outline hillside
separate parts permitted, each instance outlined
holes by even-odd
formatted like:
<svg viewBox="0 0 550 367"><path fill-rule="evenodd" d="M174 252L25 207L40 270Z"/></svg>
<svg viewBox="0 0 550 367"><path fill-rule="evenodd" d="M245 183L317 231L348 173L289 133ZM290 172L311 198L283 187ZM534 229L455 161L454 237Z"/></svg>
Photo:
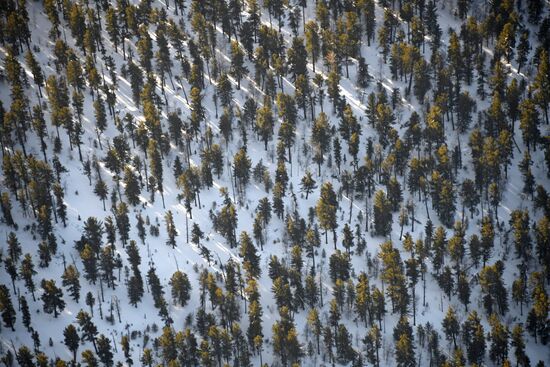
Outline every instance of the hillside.
<svg viewBox="0 0 550 367"><path fill-rule="evenodd" d="M483 366L550 366L550 121L550 7L544 0L503 1L245 0L102 1L6 0L0 4L0 138L1 160L0 274L0 359L7 366L154 366Z"/></svg>

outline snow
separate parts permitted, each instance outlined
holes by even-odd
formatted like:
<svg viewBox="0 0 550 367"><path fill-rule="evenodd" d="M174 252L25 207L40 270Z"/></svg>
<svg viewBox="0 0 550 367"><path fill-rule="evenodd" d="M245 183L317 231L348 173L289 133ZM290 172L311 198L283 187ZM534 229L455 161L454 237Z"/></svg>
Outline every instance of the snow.
<svg viewBox="0 0 550 367"><path fill-rule="evenodd" d="M200 191L202 207L194 207L188 224L198 223L206 236L202 244L212 251L214 262L209 265L200 255L198 247L186 242L186 214L184 206L175 199L179 191L173 178L171 165L176 156L184 157L173 145L171 152L164 163L164 194L167 208L163 208L159 193L155 194L155 203L150 202L148 193L142 192L142 206L132 207L129 216L134 230L137 212L149 217L151 223L160 222L160 237L148 235L143 246L132 229L130 237L138 242L142 259L140 269L145 283L147 270L154 264L170 305L170 313L176 330L182 330L187 316L199 309L199 274L196 269L207 268L211 271L220 272L220 260L224 263L231 258L239 262L238 249L231 249L226 242L212 227L208 211L222 201L218 188L227 187L234 200L228 164L219 180L214 176L214 187ZM85 176L76 150L69 151L67 134L61 131L63 150L60 155L61 163L69 170L62 177L68 213L68 224L65 229L59 222L54 231L59 241L58 253L48 268L36 268L35 284L42 279L54 279L60 287L64 254L67 265L74 264L83 276L83 268L73 244L81 236L84 220L91 216L101 219L112 213L105 211ZM125 362L120 344L121 336L136 331L143 332L154 323L163 326L148 290L136 309L129 305L123 269L115 291L104 286L103 321L98 316L97 300L94 309L94 321L100 332L116 341L115 361ZM26 297L30 307L33 327L39 332L42 350L49 356L70 360L73 354L64 346L62 331L68 323L75 323L75 316L80 309L89 310L83 301L88 290L98 298L99 286L90 284L81 276L81 300L77 304L65 293L66 308L57 319L43 313L39 289L34 303L20 279L15 282L19 292ZM310 156L302 156L303 145L308 145L311 121L300 121L297 127L296 143L292 149L293 165L287 165L291 186L298 199L297 212L305 219L318 198L321 184L339 176L336 167L323 166L320 178ZM355 86L355 66L350 67L350 78L342 76L340 89L362 126L362 139L359 157L364 155L366 138L377 136L367 122L362 96L375 90L378 79L389 92L397 87L403 91L406 86L404 82L390 80L389 65L383 65L374 43L368 48L364 42L360 52L369 65L370 73L377 76L366 91L359 91ZM270 339L272 323L280 318L271 293L271 281L266 271L270 255L287 258L290 250L282 243L285 223L273 216L268 231L268 240L262 255L262 277L258 280L264 314L263 330L265 339ZM448 307L452 305L463 322L467 314L455 295L450 300L443 295L432 275L427 273L426 307L422 306L421 284L417 285L417 325L429 322L439 328ZM533 221L541 216L521 194L522 178L517 166L523 155L515 151L499 210L499 221L507 224L510 212L517 208L528 208ZM33 41L41 49L36 54L47 75L56 74L53 67L52 42L46 37L50 26L39 2L27 2ZM119 134L112 122L102 135L103 151L94 148L95 126L91 95L85 93L83 156L103 158L110 140ZM246 199L237 202L238 220L237 234L243 231L252 232L253 214L259 199L272 196L260 184L250 183L246 190ZM39 264L36 249L39 241L29 228L34 218L24 216L16 202L12 200L14 219L19 225L17 235L25 253L32 253L35 265ZM172 305L168 280L177 269L187 273L193 287L192 298L186 307ZM263 147L264 143L248 135L248 153L254 167L261 159L273 176L276 168L274 155L276 140L271 141L267 153ZM322 267L324 306L320 318L325 323L332 286L328 276L328 259L333 252L333 245L331 240L316 253L316 263ZM33 345L30 333L26 332L18 312L15 333L3 327L0 338L4 352L13 346ZM130 84L118 72L117 109L121 117L127 112L141 119L141 112L132 102ZM382 365L395 366L391 349L393 328L399 316L387 313L384 322ZM460 135L446 126L445 131L450 150L460 137L466 169L460 170L457 185L472 174L467 143L468 133ZM168 111L181 110L183 118L188 116L189 108L179 88L189 91L189 85L177 83L176 91L167 82ZM415 109L421 116L425 108L412 97L398 108L396 128L402 137L405 129L401 126ZM212 95L214 88L213 81L207 80L203 100L207 113L207 124L218 134ZM543 153L539 150L532 154L534 175L538 183L550 190ZM354 335L353 348L362 350L362 339L367 330L362 324L344 313L342 321ZM250 78L242 80L240 92L234 89L234 104L241 107L247 95L252 94L260 104L259 91ZM177 247L173 249L165 244L167 238L164 226L164 213L171 209L178 230ZM533 364L540 360L550 361L550 352L526 334L527 353ZM300 179L308 168L314 173L319 188L306 199L298 192ZM217 58L223 69L229 66L227 40L218 28ZM349 216L350 199L342 194L338 213L339 223L337 231L339 235ZM105 318L109 311L109 303L114 297L120 301L122 322L109 323ZM423 205L413 196L417 209L414 239L418 238L427 219ZM505 282L508 291L517 274L517 259L506 258ZM295 313L295 320L302 344L306 345L306 310ZM376 257L379 245L387 239L372 236L370 232L365 234L369 256ZM441 10L439 21L443 30L453 27L458 30L459 22L446 10ZM490 264L504 256L502 243L506 233L496 231L495 248ZM132 357L136 366L145 346L141 337L131 340ZM243 142L235 129L233 138L224 154L229 161ZM510 301L510 310L504 321L509 325L525 320L519 316L519 307ZM353 255L352 262L355 276L367 269L366 256ZM478 309L483 316L479 286L473 289L471 309ZM29 132L28 152L41 157L36 136ZM401 250L399 223L394 223L390 237L396 247ZM106 40L107 54L114 57L118 71L123 63L121 50L118 55ZM359 211L364 211L364 204L355 200L350 228L355 228ZM475 215L466 232L467 237L479 231L480 215ZM325 98L323 109L329 115L332 124L337 126L339 120L332 112L331 103ZM26 70L31 86L28 95L32 105L37 102L36 91L30 71ZM53 157L54 128L48 125L48 158ZM270 363L275 360L269 343L264 346L263 361ZM5 81L0 90L0 97L7 109L10 99ZM102 164L102 176L110 188L114 186L111 175ZM316 356L303 358L303 365L322 365ZM192 164L198 164L200 147L194 142ZM314 17L314 2L309 0L305 19ZM5 238L12 229L0 223L0 238ZM241 328L245 330L248 320L241 303ZM115 249L127 263L122 243L118 240ZM293 85L285 78L284 92L292 93ZM523 150L521 134L516 124L515 138ZM8 285L12 282L6 273L1 273L1 283ZM287 194L285 204L287 210L293 207L291 195ZM439 225L437 215L429 208L430 216L435 226ZM292 33L284 26L283 31L289 46ZM78 354L93 347L88 342L80 346ZM326 77L324 68L319 61L315 71ZM486 101L478 101L478 111L489 107ZM163 130L167 132L166 111L162 111ZM516 69L512 68L512 77L529 79L529 76L515 74ZM451 354L451 346L442 340L442 348ZM381 22L383 10L377 7L377 22ZM69 30L66 26L67 42L74 47ZM370 277L371 285L381 286L380 280ZM464 87L475 96L475 85ZM304 256L306 270L311 267L310 260ZM486 331L491 330L484 315L483 322ZM143 153L136 148L133 153L144 159ZM269 24L267 14L262 14L262 22ZM446 44L449 35L444 31L442 42ZM427 365L428 358L423 357L420 365ZM151 339L161 334L149 331ZM253 356L253 364L259 363L259 356ZM135 50L135 45L127 41L126 46ZM462 205L457 202L457 219ZM401 251L403 261L410 255ZM347 149L343 143L342 153L347 156ZM311 76L314 68L309 63L308 68ZM149 30L154 39L154 26ZM542 127L547 134L549 130L547 125ZM20 56L21 66L27 67ZM429 57L428 46L424 56ZM164 6L159 1L154 6Z"/></svg>

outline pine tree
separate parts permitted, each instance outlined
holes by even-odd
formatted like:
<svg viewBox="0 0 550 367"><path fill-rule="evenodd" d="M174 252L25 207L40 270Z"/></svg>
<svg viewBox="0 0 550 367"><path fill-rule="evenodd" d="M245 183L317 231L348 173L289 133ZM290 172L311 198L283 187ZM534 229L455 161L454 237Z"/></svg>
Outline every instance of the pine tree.
<svg viewBox="0 0 550 367"><path fill-rule="evenodd" d="M416 363L414 349L414 344L413 346L412 341L406 334L402 334L395 344L395 353L396 365L399 367L412 367L416 366Z"/></svg>
<svg viewBox="0 0 550 367"><path fill-rule="evenodd" d="M163 178L163 169L161 156L158 147L158 143L154 139L150 139L148 144L147 151L150 161L151 174L155 179L155 186L151 187L153 191L158 190L161 194L163 202L163 209L165 206L164 201Z"/></svg>
<svg viewBox="0 0 550 367"><path fill-rule="evenodd" d="M244 53L239 45L239 43L234 40L231 44L231 64L230 71L231 69L231 74L237 81L237 90L240 90L241 81L243 77L245 77L248 72L248 70L244 64Z"/></svg>
<svg viewBox="0 0 550 367"><path fill-rule="evenodd" d="M325 230L325 236L327 241L327 233L330 229L333 232L334 244L335 249L336 247L336 229L338 224L336 218L338 208L338 204L337 200L336 195L330 182L326 182L322 184L320 196L316 206L316 213L319 220L320 227Z"/></svg>
<svg viewBox="0 0 550 367"><path fill-rule="evenodd" d="M63 299L63 293L61 289L57 287L54 280L50 280L42 279L41 286L44 292L41 296L43 303L43 311L50 314L53 313L56 319L59 313L65 309L65 303Z"/></svg>
<svg viewBox="0 0 550 367"><path fill-rule="evenodd" d="M543 285L543 278L541 272L532 272L530 281L532 288L531 297L533 300L533 305L527 316L526 328L535 339L539 338L543 344L548 342L549 333L547 326L548 318L547 316L550 308L548 295Z"/></svg>
<svg viewBox="0 0 550 367"><path fill-rule="evenodd" d="M548 109L549 111L550 99L550 59L547 51L543 50L540 55L539 59L539 63L537 73L533 82L533 86L536 91L534 95L534 98L536 102L544 112L546 124L550 123Z"/></svg>
<svg viewBox="0 0 550 367"><path fill-rule="evenodd" d="M240 251L239 255L243 258L243 267L249 277L257 279L261 276L260 260L260 256L257 254L257 250L247 232L243 231L240 236Z"/></svg>
<svg viewBox="0 0 550 367"><path fill-rule="evenodd" d="M464 271L463 271L459 273L457 284L457 291L458 297L461 303L465 306L465 310L468 311L468 305L470 301L471 290L467 275Z"/></svg>
<svg viewBox="0 0 550 367"><path fill-rule="evenodd" d="M172 276L170 280L171 290L172 297L177 304L182 307L185 307L190 298L191 286L187 274L180 271L176 271Z"/></svg>
<svg viewBox="0 0 550 367"><path fill-rule="evenodd" d="M311 132L311 142L314 148L314 160L318 165L318 173L320 176L321 165L324 161L324 156L330 149L330 144L329 144L331 136L329 120L325 113L321 112L317 118L314 121Z"/></svg>
<svg viewBox="0 0 550 367"><path fill-rule="evenodd" d="M311 173L308 169L303 177L302 177L300 185L301 186L301 190L306 193L306 200L308 199L308 195L312 193L317 187L316 182L313 178Z"/></svg>
<svg viewBox="0 0 550 367"><path fill-rule="evenodd" d="M414 64L412 76L414 80L414 84L413 91L419 103L423 104L425 96L431 87L430 76L430 71L428 63L422 57Z"/></svg>
<svg viewBox="0 0 550 367"><path fill-rule="evenodd" d="M476 311L474 309L468 316L462 327L462 338L466 347L467 356L469 362L479 364L483 362L486 347L485 340L484 329L480 319Z"/></svg>
<svg viewBox="0 0 550 367"><path fill-rule="evenodd" d="M234 176L237 186L239 192L244 196L245 189L250 179L250 171L252 163L245 149L241 148L233 157L233 172Z"/></svg>
<svg viewBox="0 0 550 367"><path fill-rule="evenodd" d="M23 324L27 330L28 331L30 332L31 328L30 329L31 321L31 317L27 300L24 296L20 296L19 301L20 299L20 304L22 316L22 320Z"/></svg>
<svg viewBox="0 0 550 367"><path fill-rule="evenodd" d="M80 279L79 281L80 274L74 265L69 265L65 270L62 276L62 285L67 288L70 295L75 302L79 303L80 293Z"/></svg>
<svg viewBox="0 0 550 367"><path fill-rule="evenodd" d="M498 311L502 316L508 311L508 295L502 277L504 269L504 265L501 261L497 261L494 265L488 265L483 268L479 274L479 282L481 286L481 290L484 295L483 299L484 305L488 314Z"/></svg>
<svg viewBox="0 0 550 367"><path fill-rule="evenodd" d="M20 366L29 367L33 366L35 365L33 361L33 355L27 346L24 345L20 347L16 353L16 358L17 362Z"/></svg>
<svg viewBox="0 0 550 367"><path fill-rule="evenodd" d="M9 292L9 289L5 285L1 284L0 287L0 311L2 315L2 319L5 327L9 327L13 331L15 331L16 312L13 306Z"/></svg>
<svg viewBox="0 0 550 367"><path fill-rule="evenodd" d="M379 190L375 193L374 202L374 220L375 234L383 236L387 236L390 234L392 226L392 222L391 205L384 191Z"/></svg>
<svg viewBox="0 0 550 367"><path fill-rule="evenodd" d="M550 220L547 214L538 221L535 227L536 251L539 262L542 266L547 274L549 273L550 265Z"/></svg>
<svg viewBox="0 0 550 367"><path fill-rule="evenodd" d="M18 263L20 257L22 253L22 250L21 245L18 239L16 234L14 232L10 232L7 237L7 243L9 259L11 259L13 263Z"/></svg>
<svg viewBox="0 0 550 367"><path fill-rule="evenodd" d="M105 105L101 95L98 95L96 99L93 103L94 110L94 114L96 125L96 131L98 142L102 149L101 139L101 135L107 127L107 121L106 116Z"/></svg>
<svg viewBox="0 0 550 367"><path fill-rule="evenodd" d="M109 190L106 184L103 180L99 179L96 183L95 187L94 188L94 193L102 200L103 206L104 212L105 210L105 201L107 198Z"/></svg>
<svg viewBox="0 0 550 367"><path fill-rule="evenodd" d="M66 228L67 216L67 207L65 203L64 202L64 192L62 187L57 181L53 186L54 195L56 199L56 208L57 216L62 220L64 228L65 226Z"/></svg>
<svg viewBox="0 0 550 367"><path fill-rule="evenodd" d="M136 44L137 52L139 56L141 65L147 73L151 72L152 66L151 61L153 57L153 47L151 38L149 35L148 30L146 25L142 25L139 29L139 38Z"/></svg>
<svg viewBox="0 0 550 367"><path fill-rule="evenodd" d="M528 60L528 54L531 48L529 41L529 29L524 29L521 33L519 38L519 42L517 48L517 54L516 61L518 65L518 75L520 72L522 67Z"/></svg>
<svg viewBox="0 0 550 367"><path fill-rule="evenodd" d="M406 288L405 277L403 266L399 252L390 241L388 241L382 244L378 256L382 262L383 266L381 277L387 285L386 291L391 300L392 306L392 312L399 312L403 315L406 311L408 306L408 293Z"/></svg>
<svg viewBox="0 0 550 367"><path fill-rule="evenodd" d="M216 94L219 99L221 103L222 107L229 107L231 104L233 96L233 91L228 77L226 73L222 73L218 79L216 89Z"/></svg>
<svg viewBox="0 0 550 367"><path fill-rule="evenodd" d="M531 258L532 245L531 238L529 234L530 230L530 221L528 212L517 209L512 212L510 216L510 226L513 231L513 241L515 249L516 255L521 258L523 262L527 262Z"/></svg>
<svg viewBox="0 0 550 367"><path fill-rule="evenodd" d="M87 242L84 247L80 252L80 256L82 260L85 272L84 276L86 279L94 284L97 279L98 274L97 265L97 254L93 251L91 246Z"/></svg>
<svg viewBox="0 0 550 367"><path fill-rule="evenodd" d="M260 354L260 361L261 359L261 354L263 343L262 320L263 311L260 302L255 300L250 303L248 311L249 321L249 325L247 331L247 335L251 348L256 351Z"/></svg>
<svg viewBox="0 0 550 367"><path fill-rule="evenodd" d="M104 366L109 367L113 366L113 354L110 339L103 334L99 334L101 335L97 339L97 355L99 359L103 364Z"/></svg>
<svg viewBox="0 0 550 367"><path fill-rule="evenodd" d="M366 345L367 360L376 367L380 367L380 362L379 351L381 347L381 333L379 328L375 325L373 325L368 332L362 342Z"/></svg>
<svg viewBox="0 0 550 367"><path fill-rule="evenodd" d="M449 307L445 316L442 322L442 326L448 341L452 341L455 349L457 348L457 338L460 333L460 325L455 312L453 308Z"/></svg>
<svg viewBox="0 0 550 367"><path fill-rule="evenodd" d="M495 314L494 314L489 317L489 322L491 326L491 331L490 335L491 345L489 350L489 354L490 358L494 363L501 364L507 359L508 355L508 346L510 334L507 326L503 325Z"/></svg>
<svg viewBox="0 0 550 367"><path fill-rule="evenodd" d="M530 360L528 356L525 351L525 343L523 335L523 328L521 324L516 324L512 330L511 339L511 344L514 349L514 353L517 362L519 366L525 367L530 366Z"/></svg>
<svg viewBox="0 0 550 367"><path fill-rule="evenodd" d="M481 240L481 252L484 266L490 257L494 243L494 236L495 236L494 232L493 223L490 217L482 217Z"/></svg>
<svg viewBox="0 0 550 367"><path fill-rule="evenodd" d="M95 356L94 352L90 351L92 350L87 349L82 352L81 355L83 363L86 363L87 367L97 367L98 365L97 359Z"/></svg>
<svg viewBox="0 0 550 367"><path fill-rule="evenodd" d="M73 363L76 363L77 353L79 346L80 342L80 338L76 329L74 325L70 324L64 329L63 333L64 337L64 343L67 348L73 353Z"/></svg>
<svg viewBox="0 0 550 367"><path fill-rule="evenodd" d="M369 75L368 65L363 57L360 57L358 62L357 75L356 85L360 88L366 89L369 85L371 81L372 78L370 74Z"/></svg>
<svg viewBox="0 0 550 367"><path fill-rule="evenodd" d="M143 296L144 292L143 280L140 272L138 268L135 268L132 275L128 281L128 293L129 303L135 307L137 307L137 305L141 300Z"/></svg>
<svg viewBox="0 0 550 367"><path fill-rule="evenodd" d="M173 64L168 46L168 41L166 37L165 29L161 27L157 27L156 34L157 51L155 54L156 68L161 80L161 88L164 88L166 73L169 76L172 86L174 86L172 79L172 68Z"/></svg>
<svg viewBox="0 0 550 367"><path fill-rule="evenodd" d="M258 109L257 117L256 122L256 129L261 138L264 143L264 149L267 150L268 143L271 139L273 134L274 122L274 116L273 118L271 103L268 98L264 103L264 105Z"/></svg>
<svg viewBox="0 0 550 367"><path fill-rule="evenodd" d="M201 93L200 89L194 86L191 90L190 97L191 113L190 120L191 130L195 137L200 130L201 121L202 123L205 118L205 110L202 104L203 97Z"/></svg>
<svg viewBox="0 0 550 367"><path fill-rule="evenodd" d="M131 227L128 215L129 209L125 202L120 202L116 208L115 217L116 226L118 230L121 240L124 246L126 244L129 238L129 232Z"/></svg>
<svg viewBox="0 0 550 367"><path fill-rule="evenodd" d="M141 201L139 197L141 190L138 180L131 167L127 165L124 169L124 177L123 181L125 186L124 192L128 200L129 204L134 206L139 205Z"/></svg>
<svg viewBox="0 0 550 367"><path fill-rule="evenodd" d="M176 227L174 223L173 215L171 210L168 210L165 215L166 230L168 235L168 239L166 243L168 245L172 246L172 248L176 248L176 237L178 234Z"/></svg>
<svg viewBox="0 0 550 367"><path fill-rule="evenodd" d="M115 281L114 270L117 266L116 261L114 254L115 250L114 245L109 244L104 247L100 253L100 266L102 278L106 281L107 286L115 289Z"/></svg>
<svg viewBox="0 0 550 367"><path fill-rule="evenodd" d="M532 99L526 98L521 103L519 107L520 113L520 128L522 132L522 137L528 149L529 152L532 147L535 151L537 145L540 134L538 127L540 123L538 114L535 105L534 101Z"/></svg>
<svg viewBox="0 0 550 367"><path fill-rule="evenodd" d="M35 293L34 295L35 288L35 284L33 278L37 273L34 269L34 265L32 260L32 256L28 253L26 253L22 261L19 271L19 276L25 281L25 286L32 295L33 297L33 301L35 301Z"/></svg>
<svg viewBox="0 0 550 367"><path fill-rule="evenodd" d="M273 350L276 355L280 357L283 365L298 363L303 354L293 320L290 316L289 311L284 305L279 311L281 319L275 322L272 327L273 335L272 339L273 345Z"/></svg>
<svg viewBox="0 0 550 367"><path fill-rule="evenodd" d="M39 92L40 97L42 97L42 88L44 85L44 74L41 67L39 62L36 59L31 51L28 51L25 56L26 63L32 73L34 82L38 86Z"/></svg>
<svg viewBox="0 0 550 367"><path fill-rule="evenodd" d="M328 75L326 83L327 83L327 93L329 98L332 102L333 106L333 110L336 111L340 100L340 91L339 87L340 81L340 76L336 70L331 70Z"/></svg>
<svg viewBox="0 0 550 367"><path fill-rule="evenodd" d="M18 293L16 291L15 285L15 281L18 277L16 265L15 264L11 258L7 258L4 262L6 273L10 276L12 283L14 293Z"/></svg>
<svg viewBox="0 0 550 367"><path fill-rule="evenodd" d="M305 39L305 46L307 51L311 58L314 74L316 71L315 66L317 59L318 61L319 54L321 50L320 43L319 31L317 23L314 21L308 21L305 25L304 33Z"/></svg>

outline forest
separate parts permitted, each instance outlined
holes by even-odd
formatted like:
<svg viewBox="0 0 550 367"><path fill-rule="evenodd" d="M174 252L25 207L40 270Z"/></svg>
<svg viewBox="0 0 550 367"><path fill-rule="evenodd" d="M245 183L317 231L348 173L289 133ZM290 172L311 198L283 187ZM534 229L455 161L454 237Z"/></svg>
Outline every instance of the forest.
<svg viewBox="0 0 550 367"><path fill-rule="evenodd" d="M251 367L345 366L356 367L550 367L550 2L541 0L1 0L0 15L0 363L8 367L82 366Z"/></svg>

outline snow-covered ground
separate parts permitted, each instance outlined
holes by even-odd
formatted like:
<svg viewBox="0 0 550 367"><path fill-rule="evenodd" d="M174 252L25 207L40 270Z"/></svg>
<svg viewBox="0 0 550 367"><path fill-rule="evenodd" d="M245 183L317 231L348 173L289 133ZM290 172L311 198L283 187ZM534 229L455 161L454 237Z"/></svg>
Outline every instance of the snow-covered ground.
<svg viewBox="0 0 550 367"><path fill-rule="evenodd" d="M154 265L164 288L174 329L183 330L188 315L194 315L199 307L199 271L203 268L220 273L222 264L231 258L240 263L237 247L232 249L212 227L208 212L222 203L219 188L226 187L237 204L238 222L236 233L247 230L251 235L255 211L259 200L271 196L260 183L250 182L244 200L239 200L232 191L231 171L228 162L220 178L214 177L214 187L200 191L201 207L193 207L191 220L177 197L179 191L172 173L172 165L177 155L184 161L184 155L174 145L164 161L164 208L158 191L152 204L148 192L142 191L142 206L130 207L131 238L139 242L135 228L137 212L160 226L160 237L148 235L144 245L139 244L142 261L140 268L144 281L148 269ZM30 305L33 327L39 332L42 350L49 356L72 360L72 353L64 346L62 331L68 323L75 323L75 317L80 309L89 310L83 300L88 291L97 297L93 320L100 332L112 338L116 361L125 362L119 341L122 335L131 334L132 358L137 366L144 347L152 347L152 339L161 335L151 329L152 325L163 326L148 288L136 309L130 305L127 298L125 269L121 270L115 291L104 286L102 298L98 284L92 286L81 276L81 300L77 304L65 293L66 308L57 319L43 312L38 289L35 303L20 279L15 282L18 292L26 297ZM61 130L63 149L59 156L61 162L69 171L61 176L68 213L67 227L57 224L54 229L59 243L58 253L47 268L37 268L36 284L42 279L55 279L59 287L65 264L74 264L84 274L80 257L73 245L81 236L84 222L90 215L102 220L110 214L108 201L106 212L88 181L76 150L70 151L67 134ZM310 147L311 121L302 120L300 110L295 142L292 149L293 165L286 164L290 179L285 204L287 211L296 210L303 219L317 202L321 183L331 180L339 189L337 165L323 166L319 177L310 152L303 156L304 146ZM364 157L367 137L377 141L376 132L368 125L362 95L368 95L380 81L390 94L393 88L406 89L406 82L391 80L389 66L383 64L376 41L368 48L365 41L360 49L374 79L366 91L355 88L356 62L350 68L350 78L342 76L340 88L361 124L362 132L359 157ZM261 255L262 273L259 283L263 311L263 330L265 341L270 340L274 321L280 318L271 292L272 283L267 272L270 255L288 259L289 249L284 243L285 223L274 215L267 230L268 238ZM453 306L462 322L468 316L455 294L449 300L442 292L433 276L427 272L426 305L422 306L422 283L417 284L417 325L429 322L438 329L449 306ZM517 167L523 156L516 148L498 211L500 221L507 225L510 212L517 208L529 208L532 222L540 216L522 193L522 176ZM41 50L35 53L46 75L54 74L52 44L47 35L50 26L41 3L28 2L32 41ZM91 95L87 91L83 119L85 131L82 148L85 159L95 156L102 160L111 139L119 134L109 115L109 126L102 136L103 151L95 147L96 134ZM118 82L116 110L123 116L127 111L140 120L142 113L132 102L130 84L119 72L124 62L121 50L116 54L103 29L106 51L116 61ZM328 260L334 250L330 235L328 243L323 240L316 256L317 277L322 276L324 306L321 313L321 320L326 323L332 284L328 275ZM13 217L20 227L16 232L25 253L31 253L36 265L38 237L28 226L34 222L32 216L25 216L14 200ZM182 308L172 304L168 282L172 274L178 269L187 273L193 287L190 303ZM268 150L264 150L263 142L249 134L247 152L254 166L261 160L274 178L276 166L275 139L270 142ZM183 120L190 112L181 88L189 92L189 84L176 82L176 91L168 82L165 88L168 104L162 112L163 131L167 131L167 111L181 110ZM464 167L456 179L457 186L464 178L473 176L468 144L468 133L459 134L446 122L445 132L450 151L460 140ZM358 213L366 214L363 200L350 201L344 194L339 194L338 236L350 216L349 211L353 206L350 227L366 225L358 219ZM33 342L18 313L15 332L2 327L0 351L25 344L32 347ZM367 269L367 258L376 258L379 245L387 239L363 232L367 244L367 254L351 256L354 276ZM394 366L392 331L399 317L388 312L384 321L382 365ZM206 237L201 243L212 251L214 261L210 264L201 257L198 247L186 241L186 226L191 227L193 223L198 223ZM203 99L208 123L223 146L212 97L215 90L214 81L207 80ZM403 137L406 122L413 110L424 116L425 108L412 97L398 106L396 128ZM234 105L241 106L250 94L260 103L261 93L251 78L245 78L239 91L233 78ZM353 335L353 348L363 350L362 340L367 330L361 322L344 313L342 321ZM532 152L533 173L538 183L550 191L543 151ZM550 351L526 334L526 349L533 365L539 360L550 362ZM460 22L449 13L450 2L440 3L439 21L444 33L442 43L448 42L447 28L460 26ZM414 199L417 209L414 239L422 237L427 215L422 202L405 190L403 200ZM178 231L177 248L166 246L167 235L163 215L171 209ZM229 68L229 43L218 29L217 58L221 69ZM300 180L309 168L319 186L306 200L299 188ZM306 329L307 309L294 315L301 342L305 345L311 336ZM505 282L508 291L517 275L517 262L510 253L506 258ZM494 253L489 263L503 258L507 233L496 230ZM242 143L239 132L235 127L232 139L225 148L224 156L229 163ZM394 213L394 223L390 237L405 259L410 255L402 249L397 213ZM526 315L519 316L519 306L510 301L510 309L503 321L509 325L524 321ZM472 290L470 309L477 309L484 315L479 286L475 285ZM28 133L27 153L42 157L36 135ZM466 237L479 232L480 213L469 221ZM113 324L106 320L110 306L118 301L120 306L120 322L116 313ZM37 102L36 90L30 70L26 69L31 84L27 94L33 106ZM5 107L9 106L10 90L4 81L0 86L0 97ZM53 157L54 128L48 123L48 158ZM338 117L332 113L331 103L325 98L323 110L328 113L332 124L338 126ZM303 365L320 365L328 362L315 355L303 359ZM200 145L192 141L192 164L200 164ZM270 341L264 344L263 362L274 362ZM421 348L417 348L418 365L427 365L429 359ZM111 173L102 166L102 176L110 188L114 187ZM244 331L249 321L241 301L241 327ZM308 1L306 20L314 17L314 1ZM515 138L522 152L525 148L516 122ZM342 169L351 169L347 146L343 142L342 153L348 158ZM128 265L122 243L116 241L116 250ZM12 229L0 223L0 238L5 238ZM292 33L286 25L282 32L289 47ZM439 222L436 213L429 207L429 217L437 228ZM285 93L293 93L291 79L284 79ZM517 75L513 64L510 77L531 79L533 75ZM64 26L67 43L75 48L69 29ZM9 275L1 272L1 283L11 285ZM489 101L478 101L478 111L487 109ZM320 61L315 70L326 77L326 70ZM443 341L442 350L452 354L451 344ZM382 23L383 9L377 8L377 23ZM371 277L370 284L383 287L379 279ZM475 96L475 84L463 87ZM304 255L305 269L311 268L311 260ZM548 125L541 125L543 136L550 132ZM143 152L133 148L132 153L144 159ZM79 350L92 349L91 343L84 343ZM482 319L486 332L490 329L485 315ZM459 196L457 202L457 219L462 207ZM133 42L126 41L126 47L136 50ZM262 22L269 24L267 14L262 14ZM103 320L99 316L98 303L102 306ZM144 334L149 334L149 343L144 345ZM254 365L259 364L259 356L253 356ZM293 207L292 192L299 206ZM173 18L173 3L167 11ZM313 66L308 64L309 72L313 76ZM179 66L174 66L174 74L179 73ZM19 61L26 68L22 54ZM5 254L5 240L0 244ZM150 30L154 43L154 26ZM98 57L98 70L103 63ZM424 57L429 58L428 46ZM153 6L165 6L159 2ZM12 297L17 308L16 297Z"/></svg>

